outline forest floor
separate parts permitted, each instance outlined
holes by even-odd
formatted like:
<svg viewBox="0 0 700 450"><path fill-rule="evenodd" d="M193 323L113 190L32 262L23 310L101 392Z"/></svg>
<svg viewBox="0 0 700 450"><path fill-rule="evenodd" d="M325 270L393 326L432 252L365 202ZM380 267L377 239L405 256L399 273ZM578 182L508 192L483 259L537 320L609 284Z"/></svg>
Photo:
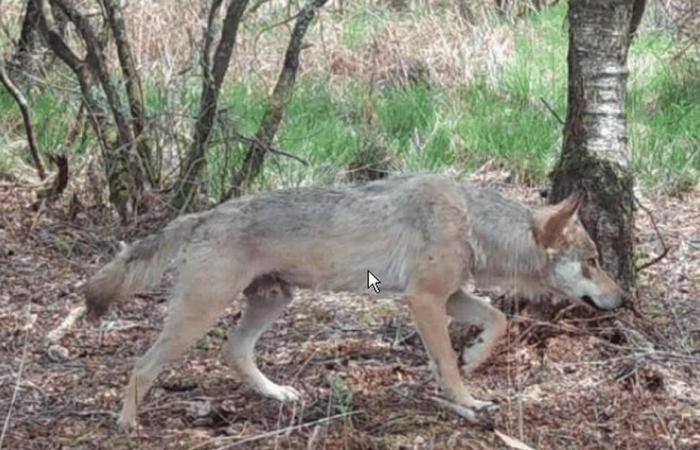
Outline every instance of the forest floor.
<svg viewBox="0 0 700 450"><path fill-rule="evenodd" d="M140 409L138 430L128 436L116 429L115 416L120 406L120 392L136 358L146 350L158 332L165 309L165 289L117 304L98 327L82 318L55 344L46 338L82 300L78 287L114 252L119 239L135 238L153 223L119 229L92 211L69 208L68 203L36 208L32 187L0 180L0 424L4 424L0 447L6 449L127 449L322 448L493 449L519 448L517 443L490 430L470 424L431 400L439 392L405 307L398 302L359 296L299 292L294 304L259 341L258 360L263 371L276 381L291 384L304 392L304 402L283 405L264 398L242 385L218 357L226 330L239 316L236 304L181 362L163 372ZM500 403L494 429L538 449L700 449L700 220L700 190L676 198L640 192L640 201L651 210L669 249L668 256L641 273L635 312L593 313L582 308L530 306L514 317L504 338L487 364L468 377L468 383L478 398L493 398ZM638 250L647 260L662 251L649 215L639 210L637 224ZM503 177L488 175L491 184L529 202L539 202L538 191L509 184Z"/></svg>

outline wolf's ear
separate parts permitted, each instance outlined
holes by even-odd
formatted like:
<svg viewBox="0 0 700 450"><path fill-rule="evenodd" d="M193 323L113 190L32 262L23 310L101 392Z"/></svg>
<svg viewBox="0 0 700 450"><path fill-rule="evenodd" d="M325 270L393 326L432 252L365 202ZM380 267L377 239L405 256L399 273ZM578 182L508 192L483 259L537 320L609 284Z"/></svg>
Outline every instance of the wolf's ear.
<svg viewBox="0 0 700 450"><path fill-rule="evenodd" d="M535 230L535 236L538 242L546 248L552 247L555 244L565 228L570 222L581 204L583 197L579 192L575 192L555 205L544 207L534 212Z"/></svg>

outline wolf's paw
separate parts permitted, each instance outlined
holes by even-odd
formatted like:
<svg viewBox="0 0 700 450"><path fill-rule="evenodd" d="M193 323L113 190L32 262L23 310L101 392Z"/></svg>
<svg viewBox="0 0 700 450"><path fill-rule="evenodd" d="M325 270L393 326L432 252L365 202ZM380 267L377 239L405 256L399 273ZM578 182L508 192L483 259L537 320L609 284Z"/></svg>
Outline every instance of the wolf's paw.
<svg viewBox="0 0 700 450"><path fill-rule="evenodd" d="M472 407L475 413L477 423L485 429L493 430L495 426L495 417L499 410L499 406L497 403L490 401L474 400L474 404Z"/></svg>
<svg viewBox="0 0 700 450"><path fill-rule="evenodd" d="M485 413L489 414L499 412L499 405L496 403L491 401L473 400L473 403L469 406L479 413Z"/></svg>
<svg viewBox="0 0 700 450"><path fill-rule="evenodd" d="M273 383L264 386L259 389L260 393L266 396L277 400L283 402L291 402L299 400L301 397L301 393L293 387L289 386L278 385Z"/></svg>
<svg viewBox="0 0 700 450"><path fill-rule="evenodd" d="M468 422L488 430L494 429L495 422L493 413L498 409L495 403L482 401L471 399L466 402L458 402L437 397L432 397L433 401L440 406L454 413L467 420Z"/></svg>

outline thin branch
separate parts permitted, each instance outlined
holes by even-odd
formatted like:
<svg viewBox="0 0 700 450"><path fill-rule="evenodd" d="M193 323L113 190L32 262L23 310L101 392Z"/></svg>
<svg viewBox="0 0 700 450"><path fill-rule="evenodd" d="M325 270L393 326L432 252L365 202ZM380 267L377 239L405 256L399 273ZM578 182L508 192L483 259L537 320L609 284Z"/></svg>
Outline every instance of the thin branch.
<svg viewBox="0 0 700 450"><path fill-rule="evenodd" d="M227 436L218 438L214 438L189 448L188 450L197 450L208 447L212 444L224 444L222 447L217 447L217 450L224 450L233 448L253 442L298 430L312 426L326 423L364 413L364 411L360 410L340 414L301 424L271 431L263 433L236 441L230 444L223 443L238 439L238 436Z"/></svg>
<svg viewBox="0 0 700 450"><path fill-rule="evenodd" d="M147 143L142 137L146 125L144 100L140 77L131 50L121 5L116 0L102 0L105 8L108 22L114 36L120 68L125 81L126 94L130 108L133 130L133 136L136 141L136 148L146 176L151 184L156 184L158 177L154 172L152 152Z"/></svg>
<svg viewBox="0 0 700 450"><path fill-rule="evenodd" d="M107 65L102 46L87 18L78 11L75 7L64 0L51 0L52 4L56 5L69 19L75 26L84 41L87 52L86 60L97 76L99 80L106 97L116 124L119 137L119 144L127 148L134 140L134 136L130 127L128 118L124 113L124 109L118 92L112 81L109 69Z"/></svg>
<svg viewBox="0 0 700 450"><path fill-rule="evenodd" d="M2 56L1 46L0 49L0 81L14 99L21 112L28 143L30 155L38 176L43 181L46 177L45 169L39 157L39 152L34 132L34 128L32 122L27 101L24 96L11 80L6 70L4 58Z"/></svg>
<svg viewBox="0 0 700 450"><path fill-rule="evenodd" d="M299 162L305 166L310 165L307 161L298 156L288 152L275 148L271 146L267 146L266 151L293 159ZM254 138L250 138L235 132L235 136L237 140L250 144L260 144L260 142Z"/></svg>
<svg viewBox="0 0 700 450"><path fill-rule="evenodd" d="M81 82L86 75L84 63L70 48L65 42L55 22L48 0L29 0L35 1L40 3L40 9L42 13L40 17L40 27L49 46L56 55L69 66L78 77Z"/></svg>
<svg viewBox="0 0 700 450"><path fill-rule="evenodd" d="M438 406L461 417L471 424L480 424L475 412L471 409L450 401L441 398L436 396L430 396L431 400Z"/></svg>
<svg viewBox="0 0 700 450"><path fill-rule="evenodd" d="M11 417L21 386L21 381L23 373L27 352L29 340L29 335L25 332L25 338L21 357L16 379L15 387L14 387L10 403L0 436L0 449L2 449L3 442L10 424Z"/></svg>
<svg viewBox="0 0 700 450"><path fill-rule="evenodd" d="M267 3L271 0L259 0L248 9L247 14L250 15L254 14L258 9L266 3Z"/></svg>
<svg viewBox="0 0 700 450"><path fill-rule="evenodd" d="M48 0L29 0L40 2L41 6L40 27L46 41L50 48L73 72L78 80L83 98L88 111L88 116L95 131L106 161L110 160L106 152L107 144L104 136L101 131L103 126L104 119L104 115L101 107L93 94L93 90L91 85L92 75L88 67L64 41L56 25Z"/></svg>
<svg viewBox="0 0 700 450"><path fill-rule="evenodd" d="M635 268L637 272L641 271L651 266L656 264L664 258L666 257L670 250L670 249L666 244L663 236L659 229L655 219L653 215L649 209L641 203L635 194L634 199L637 204L648 216L658 238L663 248L662 252L651 260Z"/></svg>
<svg viewBox="0 0 700 450"><path fill-rule="evenodd" d="M543 97L539 97L541 101L548 110L555 118L561 125L565 125L565 122Z"/></svg>

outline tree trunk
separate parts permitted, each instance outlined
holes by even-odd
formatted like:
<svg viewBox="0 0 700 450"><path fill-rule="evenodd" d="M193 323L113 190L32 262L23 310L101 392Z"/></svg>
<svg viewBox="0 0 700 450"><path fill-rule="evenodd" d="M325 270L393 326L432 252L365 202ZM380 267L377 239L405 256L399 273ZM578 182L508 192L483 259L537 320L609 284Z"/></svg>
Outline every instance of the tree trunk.
<svg viewBox="0 0 700 450"><path fill-rule="evenodd" d="M200 174L205 164L205 157L208 140L212 130L218 106L218 99L222 83L227 71L233 49L235 44L239 24L249 0L233 0L229 3L223 23L220 39L213 56L209 54L214 41L214 34L215 17L222 0L213 0L211 5L205 38L202 64L204 69L203 78L203 89L201 95L199 113L195 127L194 136L192 146L181 167L180 174L174 188L174 205L181 210L187 209L198 189Z"/></svg>
<svg viewBox="0 0 700 450"><path fill-rule="evenodd" d="M135 209L143 186L144 175L140 165L132 153L134 138L129 122L128 111L123 107L119 93L113 82L103 54L103 48L89 22L71 3L64 0L30 0L38 3L41 12L40 21L40 29L49 47L73 72L78 80L89 118L101 148L109 187L110 201L116 208L123 222L127 222L131 215L129 204ZM63 38L55 22L49 2L75 25L86 49L85 59L81 59L70 47ZM97 97L99 86L104 93L116 127L116 134L111 126L107 111Z"/></svg>
<svg viewBox="0 0 700 450"><path fill-rule="evenodd" d="M126 92L131 114L131 119L134 137L136 141L136 149L144 173L151 185L157 185L159 180L158 169L154 162L152 153L144 134L146 118L141 82L132 53L126 29L126 25L123 15L121 2L114 0L102 0L105 9L108 22L114 36L120 66L125 83Z"/></svg>
<svg viewBox="0 0 700 450"><path fill-rule="evenodd" d="M40 26L41 13L40 4L34 0L27 0L22 20L20 34L13 55L7 62L7 69L15 82L22 91L27 91L32 85L32 76L41 76L41 72L47 70L47 65L50 61L44 57L43 52L45 48L42 44ZM68 20L63 15L54 11L56 29L63 37Z"/></svg>
<svg viewBox="0 0 700 450"><path fill-rule="evenodd" d="M551 176L553 185L550 201L557 202L575 190L586 190L589 198L580 212L582 222L598 246L602 266L617 279L622 287L629 289L634 285L633 242L634 208L633 178L625 112L627 74L627 56L633 32L636 28L644 2L637 0L569 0L568 108L561 157Z"/></svg>
<svg viewBox="0 0 700 450"><path fill-rule="evenodd" d="M317 12L328 0L310 0L298 14L285 55L283 66L274 89L268 100L267 107L261 123L247 152L241 168L233 177L232 188L227 197L240 195L248 189L262 169L265 156L275 136L283 117L287 105L292 94L300 61L300 56L303 46L303 40L307 30Z"/></svg>
<svg viewBox="0 0 700 450"><path fill-rule="evenodd" d="M38 41L40 11L37 4L32 0L28 0L22 22L20 35L12 61L15 64L19 67L27 66L32 55L36 49Z"/></svg>

